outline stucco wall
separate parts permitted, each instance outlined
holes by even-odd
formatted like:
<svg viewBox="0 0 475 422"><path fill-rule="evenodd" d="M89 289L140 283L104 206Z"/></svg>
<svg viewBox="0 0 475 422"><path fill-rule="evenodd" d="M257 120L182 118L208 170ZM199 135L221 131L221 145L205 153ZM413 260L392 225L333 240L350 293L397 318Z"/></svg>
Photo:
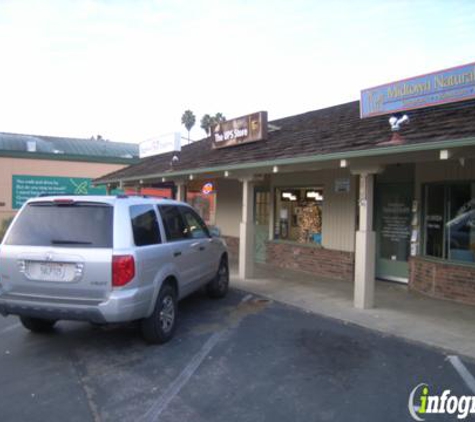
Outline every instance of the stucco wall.
<svg viewBox="0 0 475 422"><path fill-rule="evenodd" d="M238 180L218 179L216 183L217 184L216 217L216 226L220 228L224 236L239 237L239 225L241 220L242 204L242 185Z"/></svg>
<svg viewBox="0 0 475 422"><path fill-rule="evenodd" d="M95 178L124 167L122 164L111 164L63 161L31 159L25 159L0 157L0 202L4 202L5 206L0 206L0 221L16 213L12 208L12 175L23 175L76 177Z"/></svg>

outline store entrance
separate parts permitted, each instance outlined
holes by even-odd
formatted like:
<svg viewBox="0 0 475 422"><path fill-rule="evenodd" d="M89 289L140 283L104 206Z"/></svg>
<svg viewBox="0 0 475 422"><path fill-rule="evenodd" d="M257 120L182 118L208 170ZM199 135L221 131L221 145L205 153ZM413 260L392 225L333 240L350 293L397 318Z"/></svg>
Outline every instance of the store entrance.
<svg viewBox="0 0 475 422"><path fill-rule="evenodd" d="M255 202L254 206L255 214L254 218L255 230L255 261L263 264L266 260L266 243L269 238L269 225L270 207L269 203L270 199L270 193L268 189L262 189L256 188L255 193Z"/></svg>
<svg viewBox="0 0 475 422"><path fill-rule="evenodd" d="M375 218L376 240L376 277L382 279L408 283L408 259L410 255L411 219L412 215L413 183L380 183L376 185Z"/></svg>

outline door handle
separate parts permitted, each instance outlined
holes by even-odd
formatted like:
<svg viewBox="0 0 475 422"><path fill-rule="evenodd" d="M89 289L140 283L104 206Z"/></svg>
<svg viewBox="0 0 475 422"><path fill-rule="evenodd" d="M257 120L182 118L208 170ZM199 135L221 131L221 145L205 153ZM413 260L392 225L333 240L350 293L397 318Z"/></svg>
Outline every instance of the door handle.
<svg viewBox="0 0 475 422"><path fill-rule="evenodd" d="M204 251L206 249L205 246L200 246L199 249L200 251Z"/></svg>
<svg viewBox="0 0 475 422"><path fill-rule="evenodd" d="M173 254L174 258L175 257L181 256L182 252L180 251L175 251Z"/></svg>

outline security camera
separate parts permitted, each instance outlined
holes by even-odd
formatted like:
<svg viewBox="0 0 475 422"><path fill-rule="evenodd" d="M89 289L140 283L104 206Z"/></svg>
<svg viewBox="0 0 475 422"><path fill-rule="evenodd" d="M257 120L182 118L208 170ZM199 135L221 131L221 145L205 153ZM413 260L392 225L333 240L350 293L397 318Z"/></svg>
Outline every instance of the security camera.
<svg viewBox="0 0 475 422"><path fill-rule="evenodd" d="M389 118L389 122L392 131L399 131L402 125L404 124L408 124L410 120L408 116L404 115L399 117L397 116L393 116Z"/></svg>

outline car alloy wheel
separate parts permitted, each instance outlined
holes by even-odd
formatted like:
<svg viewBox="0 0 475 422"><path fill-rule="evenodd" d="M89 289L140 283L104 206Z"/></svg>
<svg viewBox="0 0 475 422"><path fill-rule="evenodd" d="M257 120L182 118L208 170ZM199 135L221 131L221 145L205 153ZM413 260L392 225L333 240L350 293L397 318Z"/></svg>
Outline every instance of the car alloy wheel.
<svg viewBox="0 0 475 422"><path fill-rule="evenodd" d="M162 299L161 305L161 309L159 315L159 319L161 327L164 333L168 333L172 328L174 323L175 317L175 308L173 299L169 294Z"/></svg>

